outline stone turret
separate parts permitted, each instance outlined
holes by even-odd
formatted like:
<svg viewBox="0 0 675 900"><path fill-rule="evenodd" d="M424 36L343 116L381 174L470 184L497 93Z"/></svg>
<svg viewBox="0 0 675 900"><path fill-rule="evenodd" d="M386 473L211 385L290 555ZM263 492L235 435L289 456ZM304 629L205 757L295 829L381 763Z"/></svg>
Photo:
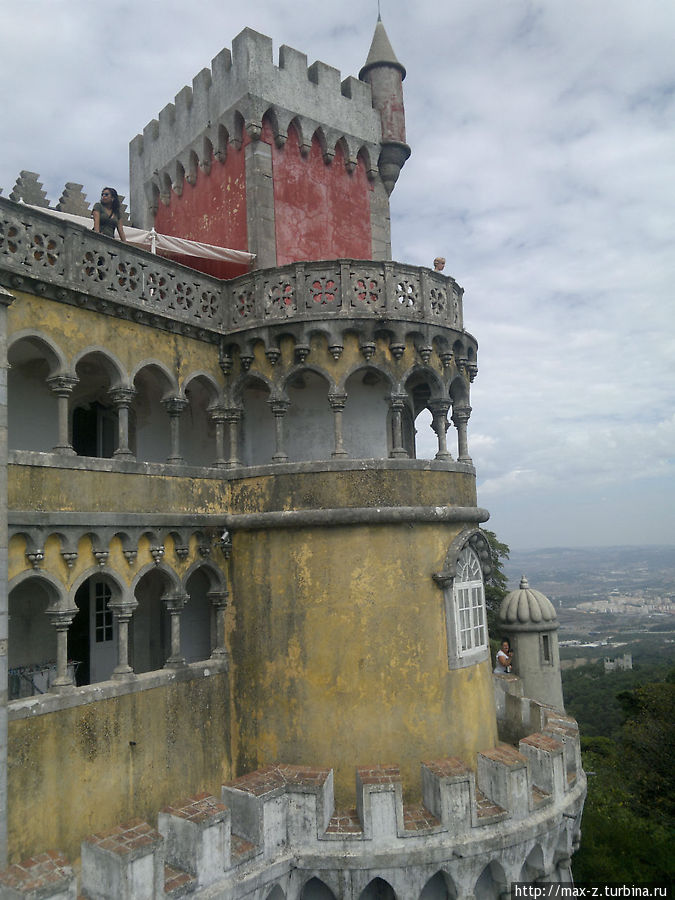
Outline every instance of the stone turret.
<svg viewBox="0 0 675 900"><path fill-rule="evenodd" d="M503 631L509 638L514 651L513 670L522 679L525 696L560 709L564 709L557 633L559 623L554 606L544 594L529 587L527 578L523 576L518 589L509 593L502 602L499 614L499 621Z"/></svg>
<svg viewBox="0 0 675 900"><path fill-rule="evenodd" d="M371 85L374 108L380 113L382 128L382 147L378 163L379 170L388 194L392 191L403 165L410 155L410 148L406 142L402 81L405 77L406 71L395 55L381 19L378 17L377 23L368 57L359 74L359 78Z"/></svg>
<svg viewBox="0 0 675 900"><path fill-rule="evenodd" d="M379 22L364 81L351 77L342 80L339 71L319 61L307 66L307 56L285 45L279 48L278 65L274 65L271 38L246 29L203 70L130 143L130 171L132 222L144 228L153 225L161 232L255 253L257 269L299 261L341 257L390 259L389 193L410 150L405 143L401 81L403 67L397 62Z"/></svg>

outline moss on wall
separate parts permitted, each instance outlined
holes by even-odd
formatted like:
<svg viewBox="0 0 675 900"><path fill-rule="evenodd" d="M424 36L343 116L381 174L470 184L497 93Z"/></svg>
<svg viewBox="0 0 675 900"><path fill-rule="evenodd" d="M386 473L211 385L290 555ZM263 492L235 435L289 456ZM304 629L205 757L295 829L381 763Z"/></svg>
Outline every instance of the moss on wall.
<svg viewBox="0 0 675 900"><path fill-rule="evenodd" d="M218 365L218 349L214 345L140 324L90 310L59 303L38 296L16 291L16 299L8 311L8 335L10 343L14 334L23 330L38 331L50 338L65 356L67 366L84 349L105 348L117 359L127 375L131 375L142 361L152 359L162 363L175 375L179 383L193 371L206 371L219 381L222 377Z"/></svg>
<svg viewBox="0 0 675 900"><path fill-rule="evenodd" d="M422 760L457 754L473 765L476 751L494 746L497 738L489 661L462 670L448 670L444 598L431 575L441 569L449 544L460 528L456 525L410 525L354 526L235 534L232 575L235 622L231 637L233 698L236 712L235 767L239 773L276 760L334 767L337 803L354 805L354 766L380 763L400 765L408 794L420 797L419 765Z"/></svg>
<svg viewBox="0 0 675 900"><path fill-rule="evenodd" d="M228 489L227 483L220 480L90 470L41 466L9 465L9 509L47 511L51 510L120 513L155 513L196 514L224 513Z"/></svg>
<svg viewBox="0 0 675 900"><path fill-rule="evenodd" d="M47 848L60 848L71 858L79 857L81 841L89 834L138 816L155 825L157 813L166 804L197 792L208 791L218 795L221 784L231 777L229 754L228 676L224 674L164 686L10 722L8 741L9 858L11 863Z"/></svg>

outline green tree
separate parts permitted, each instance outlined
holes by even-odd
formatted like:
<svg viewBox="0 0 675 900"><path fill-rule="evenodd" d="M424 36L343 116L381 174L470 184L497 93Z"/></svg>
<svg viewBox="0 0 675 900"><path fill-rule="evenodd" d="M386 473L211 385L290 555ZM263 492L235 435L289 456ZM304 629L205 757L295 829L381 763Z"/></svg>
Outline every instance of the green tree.
<svg viewBox="0 0 675 900"><path fill-rule="evenodd" d="M510 547L505 543L500 541L492 530L481 529L489 545L491 554L491 573L485 580L485 594L487 614L488 630L491 639L498 642L501 638L499 630L498 613L501 603L508 592L508 581L503 569L503 564L510 556Z"/></svg>

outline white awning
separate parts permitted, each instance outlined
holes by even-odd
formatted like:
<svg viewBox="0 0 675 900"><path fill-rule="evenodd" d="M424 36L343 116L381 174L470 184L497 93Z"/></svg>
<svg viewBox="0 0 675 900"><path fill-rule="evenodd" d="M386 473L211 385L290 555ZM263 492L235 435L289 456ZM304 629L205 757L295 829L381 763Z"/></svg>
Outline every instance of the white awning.
<svg viewBox="0 0 675 900"><path fill-rule="evenodd" d="M167 253L222 261L244 266L250 266L256 255L245 251L235 250L205 243L161 234L152 229L148 231L124 225L124 233L129 244L147 249L154 253ZM52 209L24 204L35 210L90 228L92 224L92 218L74 215Z"/></svg>

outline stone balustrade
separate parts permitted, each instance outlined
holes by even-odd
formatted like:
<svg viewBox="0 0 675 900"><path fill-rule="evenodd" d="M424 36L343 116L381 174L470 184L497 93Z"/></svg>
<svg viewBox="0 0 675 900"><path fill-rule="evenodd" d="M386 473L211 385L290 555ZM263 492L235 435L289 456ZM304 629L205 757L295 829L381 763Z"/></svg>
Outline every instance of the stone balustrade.
<svg viewBox="0 0 675 900"><path fill-rule="evenodd" d="M336 260L298 263L271 269L261 269L224 282L148 252L95 233L82 226L0 197L0 284L10 289L26 290L58 300L215 342L223 335L252 334L274 326L322 322L339 328L357 320L365 329L394 328L398 322L403 330L463 331L462 290L452 278L423 268L386 261Z"/></svg>

